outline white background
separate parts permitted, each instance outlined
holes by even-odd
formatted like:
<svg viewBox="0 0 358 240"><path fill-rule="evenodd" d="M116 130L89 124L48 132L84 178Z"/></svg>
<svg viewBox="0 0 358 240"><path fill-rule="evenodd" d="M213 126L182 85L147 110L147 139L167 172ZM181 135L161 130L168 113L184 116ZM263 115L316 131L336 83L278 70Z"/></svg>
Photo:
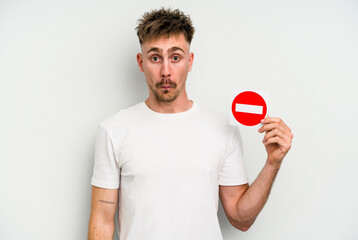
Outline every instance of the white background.
<svg viewBox="0 0 358 240"><path fill-rule="evenodd" d="M205 106L227 113L230 106L227 96L233 88L264 90L270 93L271 116L280 116L291 128L295 135L292 148L284 161L266 206L251 229L244 233L230 226L221 207L218 212L224 240L297 239L358 239L358 193L357 180L358 160L357 156L358 100L357 94L358 68L358 1L201 1L98 1L71 0L63 1L36 1L0 0L0 219L0 239L40 239L69 240L86 239L90 211L91 179L97 125L102 119L147 98L147 90L143 75L137 70L136 57L139 47L135 31L136 21L145 11L163 6L179 8L192 17L196 30L192 46L195 57L193 70L189 75L187 86L190 98ZM264 136L246 127L242 130L246 168L251 183L264 165L266 153L261 141Z"/></svg>

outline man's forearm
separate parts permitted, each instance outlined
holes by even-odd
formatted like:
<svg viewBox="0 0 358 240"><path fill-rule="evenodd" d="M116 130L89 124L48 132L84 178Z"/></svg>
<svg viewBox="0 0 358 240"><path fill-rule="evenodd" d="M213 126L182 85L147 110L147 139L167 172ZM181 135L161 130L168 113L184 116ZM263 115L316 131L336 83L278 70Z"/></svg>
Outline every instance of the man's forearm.
<svg viewBox="0 0 358 240"><path fill-rule="evenodd" d="M245 192L239 200L236 205L237 215L236 223L245 229L246 228L248 229L254 222L256 218L264 206L267 200L273 184L275 178L280 168L280 164L275 165L271 164L267 161L265 165L256 179L253 183Z"/></svg>
<svg viewBox="0 0 358 240"><path fill-rule="evenodd" d="M114 222L103 223L95 219L91 218L90 217L88 236L88 240L113 240L113 238L115 230L115 222L113 221Z"/></svg>

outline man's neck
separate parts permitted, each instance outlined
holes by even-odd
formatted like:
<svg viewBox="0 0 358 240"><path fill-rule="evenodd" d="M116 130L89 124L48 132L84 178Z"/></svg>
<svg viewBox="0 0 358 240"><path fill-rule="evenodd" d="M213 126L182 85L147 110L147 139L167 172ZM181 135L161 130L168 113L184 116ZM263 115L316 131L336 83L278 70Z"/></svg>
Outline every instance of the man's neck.
<svg viewBox="0 0 358 240"><path fill-rule="evenodd" d="M147 100L145 102L148 107L152 110L159 113L176 113L188 111L193 105L193 101L189 100L187 96L179 98L179 97L173 101L171 102L163 102L159 101L155 98L153 96L149 96Z"/></svg>

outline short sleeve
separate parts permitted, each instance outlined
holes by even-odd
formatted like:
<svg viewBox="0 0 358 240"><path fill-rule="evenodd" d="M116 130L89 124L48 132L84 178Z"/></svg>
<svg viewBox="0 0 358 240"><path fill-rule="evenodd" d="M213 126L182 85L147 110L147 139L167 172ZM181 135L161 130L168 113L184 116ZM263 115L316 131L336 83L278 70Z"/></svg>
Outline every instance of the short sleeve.
<svg viewBox="0 0 358 240"><path fill-rule="evenodd" d="M115 189L119 188L120 178L120 170L118 166L117 162L115 158L115 153L112 141L106 129L100 124L98 128L98 132L96 137L94 166L91 184L98 187L104 188Z"/></svg>
<svg viewBox="0 0 358 240"><path fill-rule="evenodd" d="M236 126L233 131L232 138L229 145L228 149L225 155L219 177L219 185L226 185L230 186L235 185L240 185L248 183L248 181L245 170L244 166L242 146L242 142L240 133L238 127Z"/></svg>

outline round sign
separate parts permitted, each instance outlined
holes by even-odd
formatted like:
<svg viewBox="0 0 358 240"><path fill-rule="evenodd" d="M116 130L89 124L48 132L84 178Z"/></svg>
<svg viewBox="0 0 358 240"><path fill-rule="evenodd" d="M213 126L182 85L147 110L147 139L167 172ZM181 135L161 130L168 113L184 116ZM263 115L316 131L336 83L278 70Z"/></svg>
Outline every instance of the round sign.
<svg viewBox="0 0 358 240"><path fill-rule="evenodd" d="M267 108L265 100L258 93L250 91L245 91L238 94L234 99L232 103L232 113L235 119L240 123L246 126L254 126L260 123L261 120L265 118L267 112Z"/></svg>

